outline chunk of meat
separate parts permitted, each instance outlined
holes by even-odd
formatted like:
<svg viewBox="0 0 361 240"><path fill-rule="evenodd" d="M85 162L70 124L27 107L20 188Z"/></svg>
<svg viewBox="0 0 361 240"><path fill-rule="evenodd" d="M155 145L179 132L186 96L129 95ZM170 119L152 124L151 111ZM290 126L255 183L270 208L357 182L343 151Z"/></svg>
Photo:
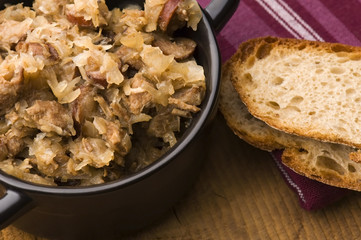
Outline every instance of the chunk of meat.
<svg viewBox="0 0 361 240"><path fill-rule="evenodd" d="M198 86L193 86L189 88L184 88L174 93L172 97L177 99L188 104L195 105L200 105L204 97L205 91L206 90L202 87Z"/></svg>
<svg viewBox="0 0 361 240"><path fill-rule="evenodd" d="M159 26L162 31L166 31L168 27L169 23L173 16L179 4L182 0L168 0L165 4L159 16L158 20L158 24Z"/></svg>
<svg viewBox="0 0 361 240"><path fill-rule="evenodd" d="M153 46L158 47L160 48L165 55L174 55L175 59L178 60L182 60L186 59L192 55L197 45L196 42L190 39L186 38L176 38L172 41L169 37L162 35L157 34L153 42Z"/></svg>
<svg viewBox="0 0 361 240"><path fill-rule="evenodd" d="M22 87L23 89L23 68L19 68L12 73L9 73L10 77L9 76L0 77L0 113L3 114L7 109L12 107L15 103L19 97L19 92L20 94ZM10 78L10 80L6 79Z"/></svg>
<svg viewBox="0 0 361 240"><path fill-rule="evenodd" d="M34 104L30 107L26 109L27 117L26 115L26 120L30 121L36 125L34 126L44 132L55 132L60 135L65 136L75 135L75 130L73 126L73 121L70 110L69 111L59 103L55 101L48 101L36 100Z"/></svg>
<svg viewBox="0 0 361 240"><path fill-rule="evenodd" d="M16 45L15 50L18 52L26 52L32 54L33 56L37 56L40 55L44 56L47 54L49 54L46 50L42 45L42 44L35 42L27 42L21 41Z"/></svg>
<svg viewBox="0 0 361 240"><path fill-rule="evenodd" d="M43 56L44 58L48 58L55 61L59 59L59 56L57 50L49 43L44 44L36 42L27 42L21 41L16 45L15 50L18 52L24 52L32 54L34 56Z"/></svg>
<svg viewBox="0 0 361 240"><path fill-rule="evenodd" d="M81 92L77 99L70 104L72 111L73 120L79 124L83 124L84 120L88 117L94 115L92 114L96 108L96 103L94 100L94 96L96 95L95 90L95 88L89 85L84 85L79 88Z"/></svg>
<svg viewBox="0 0 361 240"><path fill-rule="evenodd" d="M173 96L168 99L169 103L180 109L187 111L194 112L198 112L201 108L197 107L201 102L204 96L204 88L197 86L193 86L191 87L182 89L176 92ZM173 112L176 113L177 111ZM180 115L182 114L177 114Z"/></svg>
<svg viewBox="0 0 361 240"><path fill-rule="evenodd" d="M24 149L26 145L24 139L25 137L33 135L35 133L33 129L25 127L21 128L17 128L13 127L10 129L4 134L0 136L0 161L1 161L8 158L13 158Z"/></svg>
<svg viewBox="0 0 361 240"><path fill-rule="evenodd" d="M9 130L11 131L6 134L6 144L8 151L8 155L9 157L13 157L19 153L21 151L22 151L25 145L24 141L21 136L20 136L15 133L17 133L16 129L15 131Z"/></svg>
<svg viewBox="0 0 361 240"><path fill-rule="evenodd" d="M93 23L91 19L90 20L86 20L83 16L77 15L74 12L68 11L66 12L66 16L69 22L70 22L81 27L94 27Z"/></svg>

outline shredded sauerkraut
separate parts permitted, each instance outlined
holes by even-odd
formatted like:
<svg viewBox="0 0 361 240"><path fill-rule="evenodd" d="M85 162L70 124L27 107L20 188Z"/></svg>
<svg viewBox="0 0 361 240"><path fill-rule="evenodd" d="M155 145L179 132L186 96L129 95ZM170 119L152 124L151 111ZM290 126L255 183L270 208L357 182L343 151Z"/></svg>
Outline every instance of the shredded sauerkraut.
<svg viewBox="0 0 361 240"><path fill-rule="evenodd" d="M35 0L31 8L20 4L7 6L0 13L0 170L29 182L50 185L83 186L113 181L143 168L157 159L173 146L191 120L193 114L199 111L206 87L203 69L192 56L196 43L190 39L172 37L175 30L187 26L195 30L202 15L196 0L145 0L144 10L133 7L109 10L104 0Z"/></svg>

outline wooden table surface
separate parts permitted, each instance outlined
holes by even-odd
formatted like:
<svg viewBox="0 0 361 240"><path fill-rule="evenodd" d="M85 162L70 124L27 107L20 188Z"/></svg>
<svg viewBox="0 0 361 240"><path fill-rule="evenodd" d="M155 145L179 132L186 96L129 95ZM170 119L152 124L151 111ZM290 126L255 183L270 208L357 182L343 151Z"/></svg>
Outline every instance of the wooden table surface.
<svg viewBox="0 0 361 240"><path fill-rule="evenodd" d="M295 194L285 183L269 154L252 147L235 136L227 127L222 117L218 115L216 119L212 135L212 146L208 149L209 157L197 181L191 190L162 218L151 226L131 236L125 236L124 239L240 239L357 239L361 239L361 194L353 193L340 201L322 210L310 212L300 208ZM0 232L0 240L35 239L40 239L10 226Z"/></svg>

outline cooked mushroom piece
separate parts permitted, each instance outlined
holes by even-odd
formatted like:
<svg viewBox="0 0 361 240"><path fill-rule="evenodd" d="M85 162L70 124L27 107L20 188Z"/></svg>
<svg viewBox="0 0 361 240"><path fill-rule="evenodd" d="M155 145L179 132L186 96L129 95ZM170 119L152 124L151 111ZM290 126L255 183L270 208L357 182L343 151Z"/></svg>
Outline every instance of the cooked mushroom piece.
<svg viewBox="0 0 361 240"><path fill-rule="evenodd" d="M155 37L153 42L153 46L159 47L165 55L174 55L175 59L178 60L183 60L189 58L194 52L197 45L196 42L188 38L185 38L181 37L172 39L169 37L165 35L159 34L155 34Z"/></svg>

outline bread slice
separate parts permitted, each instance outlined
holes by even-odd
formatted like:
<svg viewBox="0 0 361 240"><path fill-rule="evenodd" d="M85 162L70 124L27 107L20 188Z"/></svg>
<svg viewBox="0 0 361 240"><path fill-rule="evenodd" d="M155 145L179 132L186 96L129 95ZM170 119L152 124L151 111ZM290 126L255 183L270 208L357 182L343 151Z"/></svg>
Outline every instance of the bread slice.
<svg viewBox="0 0 361 240"><path fill-rule="evenodd" d="M271 37L265 37L247 41L241 44L230 66L232 74L231 78L236 89L251 113L273 127L286 132L319 140L333 142L361 148L361 48L335 43L329 43L292 39L286 39Z"/></svg>
<svg viewBox="0 0 361 240"><path fill-rule="evenodd" d="M349 159L349 154L356 151L354 148L343 145L323 142L307 138L289 134L272 128L262 121L254 117L248 112L247 108L241 100L230 79L232 74L231 67L231 63L240 55L234 55L228 62L223 65L222 70L221 86L219 108L225 119L228 125L237 136L254 146L269 151L280 149L284 149L282 160L284 164L300 174L315 180L334 186L361 191L361 163L357 163Z"/></svg>
<svg viewBox="0 0 361 240"><path fill-rule="evenodd" d="M275 149L280 149L284 148L283 142L276 141L283 138L281 136L286 134L268 126L260 120L253 117L248 111L246 107L240 99L238 94L234 88L230 79L231 72L229 71L230 67L230 62L226 62L222 67L222 72L220 96L219 109L223 115L227 123L236 135L255 147L268 151L271 151Z"/></svg>

